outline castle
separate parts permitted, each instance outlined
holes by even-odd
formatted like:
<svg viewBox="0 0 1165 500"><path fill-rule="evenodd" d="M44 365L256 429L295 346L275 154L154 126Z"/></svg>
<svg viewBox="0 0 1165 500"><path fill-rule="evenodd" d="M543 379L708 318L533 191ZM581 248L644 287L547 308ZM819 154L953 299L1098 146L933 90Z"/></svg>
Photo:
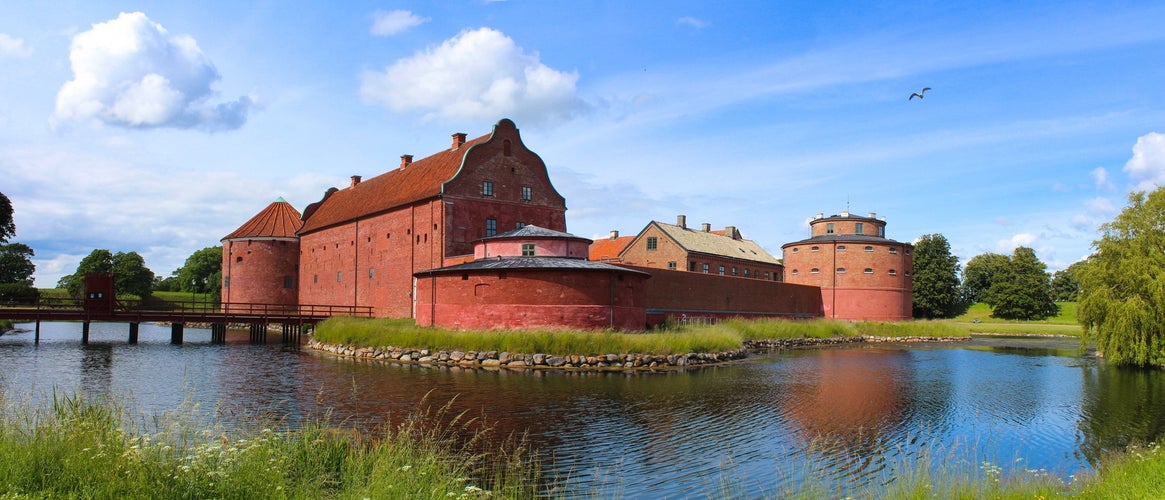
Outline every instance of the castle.
<svg viewBox="0 0 1165 500"><path fill-rule="evenodd" d="M689 228L682 214L675 225L652 221L638 235L593 241L566 233L566 200L553 187L543 160L525 146L513 121L503 119L486 135L468 141L465 133L453 134L450 148L419 160L404 154L397 169L365 180L355 175L346 189L331 188L301 213L280 198L223 239L223 304L330 305L371 307L375 317L413 318L420 325L478 329L544 327L643 329L671 319L746 317L768 317L894 320L910 318L909 245L884 239L884 221L841 216L821 238L786 245L784 264L730 225L723 230ZM824 261L800 259L802 255L820 258L829 253L853 269L892 269L897 280L819 279ZM848 252L837 242L859 235L862 243L879 248L881 253ZM867 223L875 233L854 235L852 229ZM906 260L886 262L889 249ZM818 242L814 250L803 250L811 242Z"/></svg>

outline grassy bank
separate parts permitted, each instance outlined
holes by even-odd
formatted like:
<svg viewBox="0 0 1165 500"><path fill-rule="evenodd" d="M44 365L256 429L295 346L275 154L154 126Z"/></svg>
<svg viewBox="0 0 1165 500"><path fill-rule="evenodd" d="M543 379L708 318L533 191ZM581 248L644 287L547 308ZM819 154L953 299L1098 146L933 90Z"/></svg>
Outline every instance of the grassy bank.
<svg viewBox="0 0 1165 500"><path fill-rule="evenodd" d="M1008 335L1061 335L1079 337L1083 331L1077 320L1077 302L1059 302L1059 314L1045 320L1029 321L1006 320L991 317L991 309L987 304L981 303L973 304L963 315L942 322L948 323L968 333L1003 334Z"/></svg>
<svg viewBox="0 0 1165 500"><path fill-rule="evenodd" d="M51 408L5 407L0 422L0 498L459 498L532 498L536 492L538 468L518 443L504 450L483 451L483 434L471 420L438 414L421 414L373 439L323 424L292 431L264 428L241 432L228 432L181 423L164 424L152 433L126 431L123 410L114 403L57 394Z"/></svg>
<svg viewBox="0 0 1165 500"><path fill-rule="evenodd" d="M863 335L886 337L946 337L965 336L964 332L956 327L939 322L904 322L900 323L850 322L824 320L802 321L778 320L731 320L712 325L681 326L650 333L626 333L606 331L552 330L490 331L460 331L416 326L410 319L366 319L337 316L322 323L316 329L315 338L323 343L372 347L392 346L434 350L493 351L517 353L538 353L556 355L594 355L628 353L647 353L659 355L727 351L743 348L745 341L802 338L853 337Z"/></svg>

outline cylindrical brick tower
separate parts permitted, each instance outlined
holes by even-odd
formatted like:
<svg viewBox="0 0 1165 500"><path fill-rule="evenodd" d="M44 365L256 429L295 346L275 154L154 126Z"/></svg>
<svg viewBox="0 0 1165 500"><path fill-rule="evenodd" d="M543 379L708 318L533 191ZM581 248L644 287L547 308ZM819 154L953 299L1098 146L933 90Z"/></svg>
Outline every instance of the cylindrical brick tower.
<svg viewBox="0 0 1165 500"><path fill-rule="evenodd" d="M912 317L912 245L887 239L885 235L885 218L879 219L872 212L866 217L843 213L827 217L818 213L810 223L810 238L783 245L786 282L821 287L824 316L831 319L887 321L904 320Z"/></svg>
<svg viewBox="0 0 1165 500"><path fill-rule="evenodd" d="M302 224L299 212L283 199L279 198L232 233L223 238L222 295L225 310L247 311L251 304L294 306L298 305L298 276L299 240L296 234Z"/></svg>

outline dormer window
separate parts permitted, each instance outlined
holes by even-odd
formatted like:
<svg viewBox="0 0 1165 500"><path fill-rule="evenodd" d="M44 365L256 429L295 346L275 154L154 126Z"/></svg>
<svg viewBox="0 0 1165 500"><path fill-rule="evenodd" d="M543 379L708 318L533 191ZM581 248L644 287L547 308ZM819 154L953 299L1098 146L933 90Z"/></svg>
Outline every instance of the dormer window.
<svg viewBox="0 0 1165 500"><path fill-rule="evenodd" d="M522 256L531 256L529 257L535 256L535 245L532 243L522 243Z"/></svg>

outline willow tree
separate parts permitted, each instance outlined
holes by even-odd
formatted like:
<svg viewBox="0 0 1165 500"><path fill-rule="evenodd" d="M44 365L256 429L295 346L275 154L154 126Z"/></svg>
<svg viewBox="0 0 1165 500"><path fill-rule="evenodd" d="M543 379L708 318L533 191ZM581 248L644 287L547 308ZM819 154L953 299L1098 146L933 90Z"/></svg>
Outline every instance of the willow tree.
<svg viewBox="0 0 1165 500"><path fill-rule="evenodd" d="M1110 362L1121 365L1144 366L1165 366L1165 188L1159 188L1151 193L1137 192L1129 195L1129 204L1113 221L1100 226L1101 238L1094 242L1095 251L1080 276L1081 293L1077 318L1084 328L1082 343L1096 341L1096 347Z"/></svg>

